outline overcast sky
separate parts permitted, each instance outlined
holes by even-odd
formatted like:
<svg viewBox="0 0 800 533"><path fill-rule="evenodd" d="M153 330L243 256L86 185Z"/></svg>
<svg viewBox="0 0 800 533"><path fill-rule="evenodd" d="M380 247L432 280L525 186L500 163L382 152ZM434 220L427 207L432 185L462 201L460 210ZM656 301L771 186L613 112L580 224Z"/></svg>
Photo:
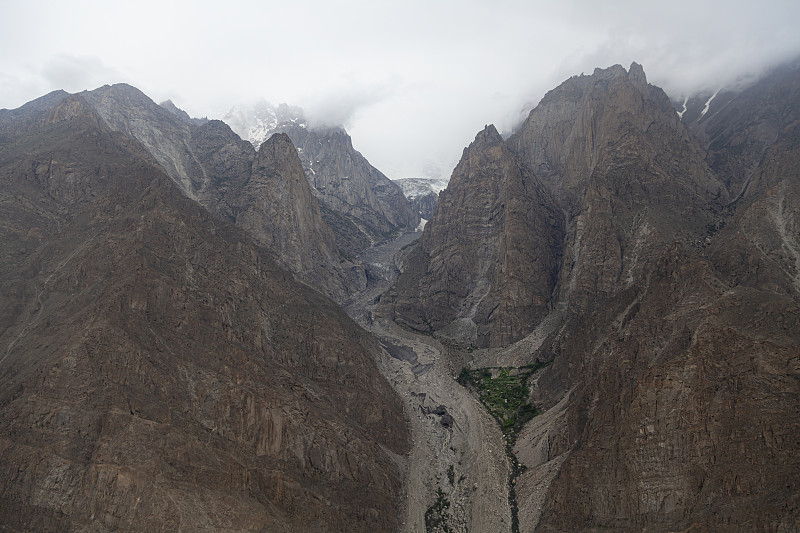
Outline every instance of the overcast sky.
<svg viewBox="0 0 800 533"><path fill-rule="evenodd" d="M732 82L776 63L800 55L799 0L721 1L617 1L403 0L399 2L315 0L180 2L167 0L138 2L0 0L0 108L15 108L56 88L74 92L123 81L138 87L158 103L169 98L193 116L219 117L234 104L246 104L258 99L302 105L311 119L345 126L353 137L354 146L389 177L449 174L464 148L485 124L494 123L501 132L510 131L519 120L521 111L569 76L619 63L627 68L633 60L642 64L650 82L663 87L671 97Z"/></svg>

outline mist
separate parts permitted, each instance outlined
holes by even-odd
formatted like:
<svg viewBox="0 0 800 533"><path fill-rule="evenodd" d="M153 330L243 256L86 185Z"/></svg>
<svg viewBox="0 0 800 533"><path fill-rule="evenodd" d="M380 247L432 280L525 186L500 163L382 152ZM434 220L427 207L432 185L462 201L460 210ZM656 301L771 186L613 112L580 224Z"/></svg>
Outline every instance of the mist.
<svg viewBox="0 0 800 533"><path fill-rule="evenodd" d="M427 2L414 0L394 3L356 1L287 3L243 1L225 2L140 2L133 5L86 2L6 3L0 27L0 108L13 108L58 88L73 92L122 81L137 86L157 102L170 99L193 116L222 117L232 106L262 100L303 106L312 126L344 126L352 134L354 146L389 177L449 175L463 149L485 124L493 123L502 132L510 132L541 97L568 77L617 64L628 67L633 60L643 65L649 82L661 86L674 99L696 92L743 85L774 65L800 55L800 33L796 29L800 6L796 1L647 3L620 0L596 4L572 0L557 2L502 1L491 5L480 0Z"/></svg>

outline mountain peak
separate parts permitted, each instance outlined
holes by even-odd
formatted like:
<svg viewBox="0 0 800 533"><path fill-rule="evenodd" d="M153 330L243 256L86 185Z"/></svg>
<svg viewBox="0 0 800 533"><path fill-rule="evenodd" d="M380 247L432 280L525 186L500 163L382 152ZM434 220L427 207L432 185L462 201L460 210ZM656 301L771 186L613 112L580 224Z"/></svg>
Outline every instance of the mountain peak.
<svg viewBox="0 0 800 533"><path fill-rule="evenodd" d="M646 85L647 81L642 65L641 65L635 61L631 63L628 73L628 78L633 82L642 83Z"/></svg>
<svg viewBox="0 0 800 533"><path fill-rule="evenodd" d="M504 142L501 136L493 124L489 124L484 127L484 129L477 134L473 143L475 145L492 145L501 144Z"/></svg>
<svg viewBox="0 0 800 533"><path fill-rule="evenodd" d="M186 120L191 120L190 115L185 111L181 109L170 99L169 99L159 104L162 108L179 117Z"/></svg>
<svg viewBox="0 0 800 533"><path fill-rule="evenodd" d="M76 119L85 119L94 124L98 124L99 122L96 112L82 96L77 94L66 97L53 107L47 119L47 124L53 124Z"/></svg>

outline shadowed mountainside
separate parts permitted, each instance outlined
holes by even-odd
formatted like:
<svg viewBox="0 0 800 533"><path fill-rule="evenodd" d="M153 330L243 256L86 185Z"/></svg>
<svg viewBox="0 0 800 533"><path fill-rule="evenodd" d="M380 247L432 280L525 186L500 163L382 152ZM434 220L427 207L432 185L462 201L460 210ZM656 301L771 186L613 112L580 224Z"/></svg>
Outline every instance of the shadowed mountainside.
<svg viewBox="0 0 800 533"><path fill-rule="evenodd" d="M324 296L296 282L241 230L209 213L179 190L150 153L135 139L110 129L83 96L58 95L0 115L0 159L2 240L0 320L0 520L9 530L343 530L396 530L402 471L396 459L407 450L408 438L400 404L375 367L372 356L379 345Z"/></svg>
<svg viewBox="0 0 800 533"><path fill-rule="evenodd" d="M479 355L483 364L553 362L535 378L532 400L546 412L528 425L518 437L513 452L526 468L516 482L521 531L629 531L720 530L743 527L758 531L792 530L800 515L800 461L796 453L800 419L795 407L800 396L800 311L798 197L800 175L797 121L789 111L757 161L745 195L735 201L742 179L717 162L736 160L742 142L735 136L717 135L707 161L705 148L680 121L663 91L648 84L641 67L634 63L628 71L619 66L571 78L548 94L507 142L495 138L496 152L507 151L524 174L545 184L547 194L519 195L521 212L545 219L564 212L563 240L554 237L528 248L533 256L558 258L556 263L523 259L531 271L522 278L529 288L555 275L552 295L537 314L528 314L531 297L471 317L479 331L506 317L529 316L510 337L491 337L487 345L508 347ZM440 201L459 195L465 175L482 194L460 196L451 209L440 207L417 246L406 255L407 267L382 305L399 322L419 330L420 288L429 288L443 318L457 314L478 284L453 282L463 266L486 263L501 284L513 279L499 235L488 230L498 224L490 187L477 177L491 173L498 163L475 155L485 130L465 152L459 169L475 163L469 174L457 171ZM727 131L760 131L770 115L733 114L726 118ZM771 109L795 109L795 91L768 91ZM435 238L442 227L482 228L456 247L453 236ZM430 321L427 328L443 340L454 339L447 320ZM489 246L474 246L485 237ZM537 239L549 234L539 228Z"/></svg>

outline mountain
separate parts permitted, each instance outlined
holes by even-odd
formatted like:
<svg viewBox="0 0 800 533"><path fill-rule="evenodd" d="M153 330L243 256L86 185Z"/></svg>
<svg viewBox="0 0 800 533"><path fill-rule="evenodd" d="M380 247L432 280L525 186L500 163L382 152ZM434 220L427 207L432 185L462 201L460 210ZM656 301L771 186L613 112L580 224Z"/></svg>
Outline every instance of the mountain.
<svg viewBox="0 0 800 533"><path fill-rule="evenodd" d="M159 106L135 87L119 84L81 93L112 129L129 135L140 141L189 198L196 200L216 214L225 217L250 230L253 236L272 251L279 264L295 273L300 280L339 300L364 283L364 274L358 267L340 258L332 235L322 220L318 203L313 199L306 183L297 180L297 170L301 169L296 153L289 151L255 151L251 144L242 140L222 122L190 119L173 105ZM273 160L278 152L283 161ZM262 218L258 221L253 220L257 212Z"/></svg>
<svg viewBox="0 0 800 533"><path fill-rule="evenodd" d="M800 160L796 88L800 78L798 70L765 80L709 117L699 137L682 122L663 90L648 84L642 67L635 63L627 71L620 65L571 78L547 94L505 143L490 126L466 150L417 246L405 254L406 269L381 301L381 311L407 327L430 332L443 341L463 346L469 327L454 328L467 317L473 324L478 346L498 347L494 350L462 351L468 367L522 366L538 362L551 363L533 377L530 400L544 411L523 429L511 446L521 472L514 482L520 531L621 531L792 530L800 517L800 461L796 453L800 417L794 407L800 397L800 283L798 195ZM512 286L522 297L514 299L494 288ZM509 213L522 214L515 230L508 231ZM519 251L511 262L507 250Z"/></svg>
<svg viewBox="0 0 800 533"><path fill-rule="evenodd" d="M410 204L419 214L422 220L426 222L433 217L438 200L439 193L447 186L448 180L437 178L400 178L392 180L401 187L406 198Z"/></svg>
<svg viewBox="0 0 800 533"><path fill-rule="evenodd" d="M798 98L797 71L800 67L800 60L776 67L757 82L739 90L722 89L709 103L707 112L694 120L686 113L682 119L698 138L706 151L709 164L719 175L724 176L733 196L742 195L769 149L779 138L786 136L786 131L798 118L797 102Z"/></svg>
<svg viewBox="0 0 800 533"><path fill-rule="evenodd" d="M324 296L302 284L275 263L272 253L231 222L216 216L187 196L148 146L126 132L110 127L108 118L126 113L106 98L106 117L97 112L95 96L52 94L13 111L0 111L0 222L0 287L0 520L8 531L222 530L231 531L393 531L398 528L397 509L403 473L398 457L407 451L409 438L399 400L380 375L373 359L380 345ZM279 136L254 156L261 188L291 145ZM163 129L149 128L144 120L130 120L131 130L174 141ZM178 144L167 143L158 154L162 156ZM189 184L206 185L187 172Z"/></svg>
<svg viewBox="0 0 800 533"><path fill-rule="evenodd" d="M275 108L263 103L248 112L236 107L225 118L238 133L258 146L268 134L285 133L296 147L313 193L321 202L324 218L336 233L338 246L345 255L354 256L369 247L387 240L401 232L414 230L419 223L419 216L409 205L400 188L374 167L354 148L350 137L343 128L309 128L301 109L283 105Z"/></svg>
<svg viewBox="0 0 800 533"><path fill-rule="evenodd" d="M222 118L241 138L251 142L256 149L271 136L278 131L278 125L296 124L302 127L306 127L306 121L302 108L283 103L276 107L264 101L260 101L251 106L233 106Z"/></svg>
<svg viewBox="0 0 800 533"><path fill-rule="evenodd" d="M506 344L530 332L530 326L547 314L556 277L557 247L562 238L563 214L552 208L553 202L543 185L520 164L493 126L489 126L475 138L455 169L448 186L440 195L436 214L426 226L420 242L408 256L406 270L381 303L390 307L397 322L419 331L447 330L447 335L467 344L482 346ZM531 205L542 206L537 210L529 209Z"/></svg>

